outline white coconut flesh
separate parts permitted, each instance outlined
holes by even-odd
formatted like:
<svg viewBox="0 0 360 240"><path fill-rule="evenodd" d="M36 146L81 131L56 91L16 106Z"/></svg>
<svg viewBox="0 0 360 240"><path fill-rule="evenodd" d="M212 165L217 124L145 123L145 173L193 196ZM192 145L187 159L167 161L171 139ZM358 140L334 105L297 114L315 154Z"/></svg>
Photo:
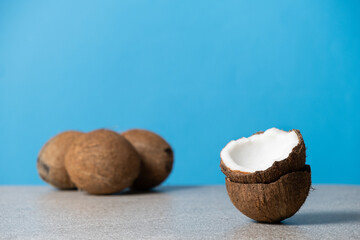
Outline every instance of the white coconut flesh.
<svg viewBox="0 0 360 240"><path fill-rule="evenodd" d="M292 151L294 147L299 144L299 139L297 135L294 131L287 132L276 128L271 128L261 134L253 135L247 138L242 138L229 142L221 152L221 159L226 166L232 170L238 170L244 172L252 173L252 172L265 170L272 166L274 162L286 159Z"/></svg>

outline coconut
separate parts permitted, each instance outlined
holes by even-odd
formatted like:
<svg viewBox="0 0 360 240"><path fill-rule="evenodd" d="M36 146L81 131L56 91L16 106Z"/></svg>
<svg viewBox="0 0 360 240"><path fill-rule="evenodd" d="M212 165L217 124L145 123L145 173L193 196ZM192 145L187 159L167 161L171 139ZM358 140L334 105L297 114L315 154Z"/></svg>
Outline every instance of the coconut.
<svg viewBox="0 0 360 240"><path fill-rule="evenodd" d="M133 182L132 188L142 190L150 189L160 184L167 178L170 173L172 169L173 163L173 151L170 145L160 136L152 132L146 130L138 129L132 129L121 134L133 145L140 155L142 161L140 173L137 179Z"/></svg>
<svg viewBox="0 0 360 240"><path fill-rule="evenodd" d="M140 156L131 144L121 135L113 131L101 129L85 134L76 139L70 147L65 157L65 166L71 179L77 187L91 194L109 194L118 192L130 186L139 174L140 168Z"/></svg>
<svg viewBox="0 0 360 240"><path fill-rule="evenodd" d="M226 178L226 187L230 198L235 207L245 215L248 217L260 222L274 223L279 222L294 215L298 211L305 201L308 195L311 184L311 173L309 164L305 166L303 170L285 174L276 181L268 184L264 183L257 183L251 184L237 183L230 180L230 178Z"/></svg>
<svg viewBox="0 0 360 240"><path fill-rule="evenodd" d="M39 153L37 160L37 166L38 172L41 178L46 182L57 188L62 189L72 189L76 187L71 181L65 168L64 163L64 158L67 151L72 142L78 137L84 133L76 131L67 131L59 134L49 140L42 148Z"/></svg>
<svg viewBox="0 0 360 240"><path fill-rule="evenodd" d="M270 183L276 181L282 176L288 173L301 170L305 166L306 154L306 148L301 134L299 130L284 131L274 128L272 128L264 132L259 132L247 138L242 138L228 143L221 152L221 159L220 166L222 171L232 182L247 183Z"/></svg>

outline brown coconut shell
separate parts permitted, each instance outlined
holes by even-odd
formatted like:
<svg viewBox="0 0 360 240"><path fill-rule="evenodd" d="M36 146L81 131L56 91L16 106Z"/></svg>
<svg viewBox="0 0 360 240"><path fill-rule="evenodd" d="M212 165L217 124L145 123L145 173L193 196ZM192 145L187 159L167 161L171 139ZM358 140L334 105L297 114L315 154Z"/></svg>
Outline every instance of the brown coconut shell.
<svg viewBox="0 0 360 240"><path fill-rule="evenodd" d="M49 140L42 148L39 153L37 160L37 166L38 172L41 178L46 182L57 188L62 189L72 189L76 188L74 183L71 181L65 168L64 161L65 155L68 149L74 140L78 137L84 133L76 131L67 131L59 134Z"/></svg>
<svg viewBox="0 0 360 240"><path fill-rule="evenodd" d="M304 168L306 159L306 149L304 141L302 136L299 130L294 129L288 132L294 131L297 135L299 139L299 143L292 149L292 151L286 159L279 161L274 162L272 166L265 170L261 171L257 171L252 173L244 172L237 170L232 170L226 166L224 162L221 159L220 166L221 170L232 182L245 183L269 183L273 182L277 180L282 176L288 173L298 171ZM261 134L264 132L259 132L254 134Z"/></svg>
<svg viewBox="0 0 360 240"><path fill-rule="evenodd" d="M139 129L132 129L121 134L133 145L140 155L142 161L140 173L137 179L136 179L131 187L134 189L143 190L149 189L159 185L168 177L172 169L173 165L174 158L173 151L170 145L160 136L153 132L145 130Z"/></svg>
<svg viewBox="0 0 360 240"><path fill-rule="evenodd" d="M109 194L118 192L130 186L139 174L140 168L140 156L132 145L121 135L113 131L101 129L87 133L81 136L74 141L65 157L65 166L71 179L77 187L91 194Z"/></svg>
<svg viewBox="0 0 360 240"><path fill-rule="evenodd" d="M226 178L226 187L230 198L235 207L246 216L254 220L261 222L274 223L279 222L294 215L298 211L305 201L308 195L311 184L311 173L310 166L306 165L302 171L298 171L286 174L276 181L268 184L246 184L233 182L228 178Z"/></svg>

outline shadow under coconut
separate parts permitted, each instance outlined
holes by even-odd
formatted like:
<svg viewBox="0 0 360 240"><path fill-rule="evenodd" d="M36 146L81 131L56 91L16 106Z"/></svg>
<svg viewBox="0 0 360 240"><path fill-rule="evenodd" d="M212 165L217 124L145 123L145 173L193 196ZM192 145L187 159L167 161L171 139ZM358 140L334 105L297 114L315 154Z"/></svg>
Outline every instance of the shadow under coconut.
<svg viewBox="0 0 360 240"><path fill-rule="evenodd" d="M350 223L360 223L360 212L338 211L325 211L321 212L301 213L299 213L295 215L289 219L284 221L283 224L286 225L314 225L327 224Z"/></svg>
<svg viewBox="0 0 360 240"><path fill-rule="evenodd" d="M291 236L291 239L308 239L307 232L297 226L288 226L285 230L284 228L285 224L279 223L260 223L256 221L250 221L246 223L241 223L226 235L228 239L284 239L284 236Z"/></svg>
<svg viewBox="0 0 360 240"><path fill-rule="evenodd" d="M56 194L61 193L75 193L80 191L80 190L76 188L66 189L60 189L55 187L51 185L47 186L46 185L46 190L43 190L47 192L46 193ZM41 187L43 187L42 185Z"/></svg>
<svg viewBox="0 0 360 240"><path fill-rule="evenodd" d="M156 187L152 189L146 190L141 190L127 189L121 192L116 193L107 195L100 195L103 196L112 196L131 195L137 195L150 194L159 194L164 193L177 191L186 190L197 188L201 187L199 186L159 186L161 187Z"/></svg>

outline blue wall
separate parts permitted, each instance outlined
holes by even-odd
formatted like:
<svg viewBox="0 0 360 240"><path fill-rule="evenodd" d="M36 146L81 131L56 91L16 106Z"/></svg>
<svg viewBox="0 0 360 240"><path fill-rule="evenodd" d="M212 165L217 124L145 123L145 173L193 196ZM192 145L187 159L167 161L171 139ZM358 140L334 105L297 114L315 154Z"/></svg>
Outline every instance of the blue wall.
<svg viewBox="0 0 360 240"><path fill-rule="evenodd" d="M176 156L174 171L165 184L223 184L224 177L219 168L219 152L228 141L275 126L286 130L296 128L301 130L308 148L308 163L312 165L314 183L347 183L360 184L360 158L358 153L360 140L360 1L197 1L144 1L0 1L0 184L43 184L37 174L35 164L38 151L51 136L68 129L87 131L104 127L119 131L136 127L150 129L163 135L174 147Z"/></svg>

